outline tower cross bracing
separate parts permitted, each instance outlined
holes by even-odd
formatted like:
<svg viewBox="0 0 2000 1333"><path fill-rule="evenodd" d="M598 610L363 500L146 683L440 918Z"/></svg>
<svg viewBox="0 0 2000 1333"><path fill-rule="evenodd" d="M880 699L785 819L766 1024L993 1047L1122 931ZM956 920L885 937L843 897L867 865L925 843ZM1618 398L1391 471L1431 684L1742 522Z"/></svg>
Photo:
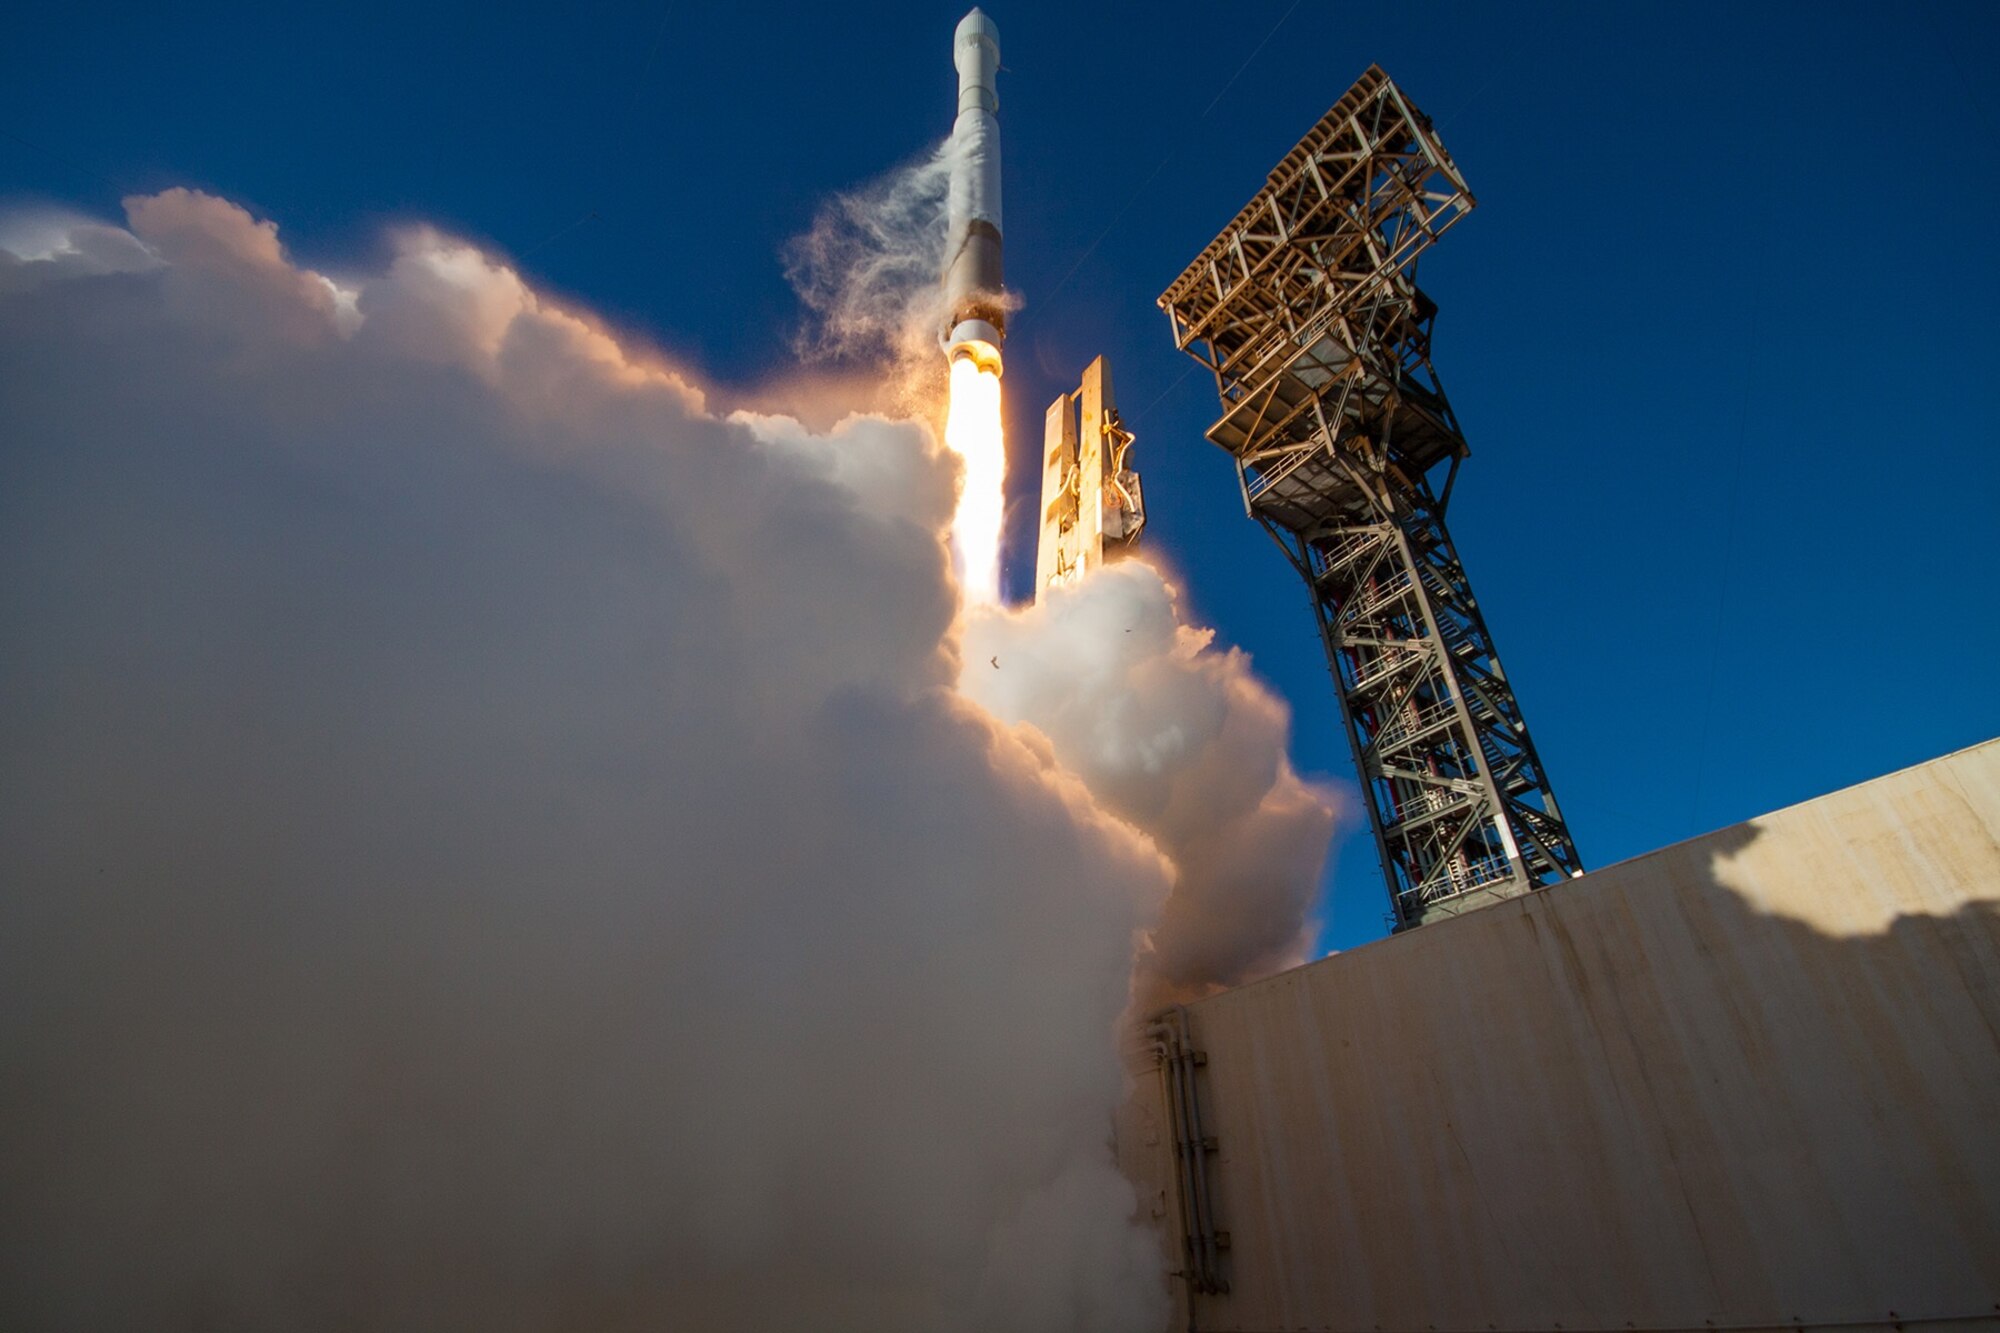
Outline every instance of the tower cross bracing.
<svg viewBox="0 0 2000 1333"><path fill-rule="evenodd" d="M1379 68L1372 66L1270 174L1266 185L1160 298L1178 345L1212 371L1224 411L1206 435L1235 458L1245 508L1276 541L1309 589L1400 930L1581 874L1580 861L1444 520L1453 485L1468 448L1429 357L1436 307L1415 283L1417 258L1476 203L1430 123Z"/></svg>

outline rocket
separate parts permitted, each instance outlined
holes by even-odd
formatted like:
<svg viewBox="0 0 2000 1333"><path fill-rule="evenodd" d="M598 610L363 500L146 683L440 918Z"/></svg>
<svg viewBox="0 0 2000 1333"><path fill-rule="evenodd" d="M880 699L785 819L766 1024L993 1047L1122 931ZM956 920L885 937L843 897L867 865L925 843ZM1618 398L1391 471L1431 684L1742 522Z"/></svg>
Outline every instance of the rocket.
<svg viewBox="0 0 2000 1333"><path fill-rule="evenodd" d="M955 31L953 52L958 78L957 111L953 129L947 211L948 229L944 286L947 314L943 340L948 361L966 358L997 375L1001 372L1005 322L1002 264L1000 154L995 83L1000 58L997 25L976 7L961 20Z"/></svg>

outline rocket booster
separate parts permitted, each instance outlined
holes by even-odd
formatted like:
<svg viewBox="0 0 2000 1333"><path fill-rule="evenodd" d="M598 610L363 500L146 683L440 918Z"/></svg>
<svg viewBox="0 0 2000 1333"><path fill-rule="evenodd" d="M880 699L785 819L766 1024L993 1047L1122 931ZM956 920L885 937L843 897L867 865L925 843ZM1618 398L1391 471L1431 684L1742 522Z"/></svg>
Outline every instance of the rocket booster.
<svg viewBox="0 0 2000 1333"><path fill-rule="evenodd" d="M995 85L1000 56L997 25L976 7L959 22L954 35L954 61L958 75L957 112L953 130L948 200L945 349L949 361L965 357L998 375L1005 325L1002 261L1000 154Z"/></svg>

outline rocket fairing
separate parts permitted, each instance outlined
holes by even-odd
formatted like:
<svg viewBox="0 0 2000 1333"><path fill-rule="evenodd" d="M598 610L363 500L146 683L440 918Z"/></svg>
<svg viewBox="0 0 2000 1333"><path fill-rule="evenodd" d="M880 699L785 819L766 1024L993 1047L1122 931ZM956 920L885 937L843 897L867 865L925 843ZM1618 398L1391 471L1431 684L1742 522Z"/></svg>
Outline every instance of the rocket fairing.
<svg viewBox="0 0 2000 1333"><path fill-rule="evenodd" d="M945 289L947 316L943 340L948 360L965 357L999 375L1005 326L1002 260L1000 153L995 84L1000 57L997 25L976 7L959 22L954 35L954 62L958 75L958 102L952 137Z"/></svg>

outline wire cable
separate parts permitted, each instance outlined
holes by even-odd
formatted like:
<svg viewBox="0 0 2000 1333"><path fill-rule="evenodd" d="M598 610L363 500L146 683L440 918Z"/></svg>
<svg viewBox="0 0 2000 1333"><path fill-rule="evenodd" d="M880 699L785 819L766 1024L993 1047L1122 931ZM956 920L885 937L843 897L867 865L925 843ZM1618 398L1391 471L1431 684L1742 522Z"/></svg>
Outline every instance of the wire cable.
<svg viewBox="0 0 2000 1333"><path fill-rule="evenodd" d="M1126 201L1110 221L1038 304L1038 314L1046 314L1068 283L1126 217L1141 195L1179 154L1186 138L1184 134L1181 140L1128 195ZM1190 126L1190 131L1200 126L1297 10L1304 0L1295 0L1272 26Z"/></svg>

